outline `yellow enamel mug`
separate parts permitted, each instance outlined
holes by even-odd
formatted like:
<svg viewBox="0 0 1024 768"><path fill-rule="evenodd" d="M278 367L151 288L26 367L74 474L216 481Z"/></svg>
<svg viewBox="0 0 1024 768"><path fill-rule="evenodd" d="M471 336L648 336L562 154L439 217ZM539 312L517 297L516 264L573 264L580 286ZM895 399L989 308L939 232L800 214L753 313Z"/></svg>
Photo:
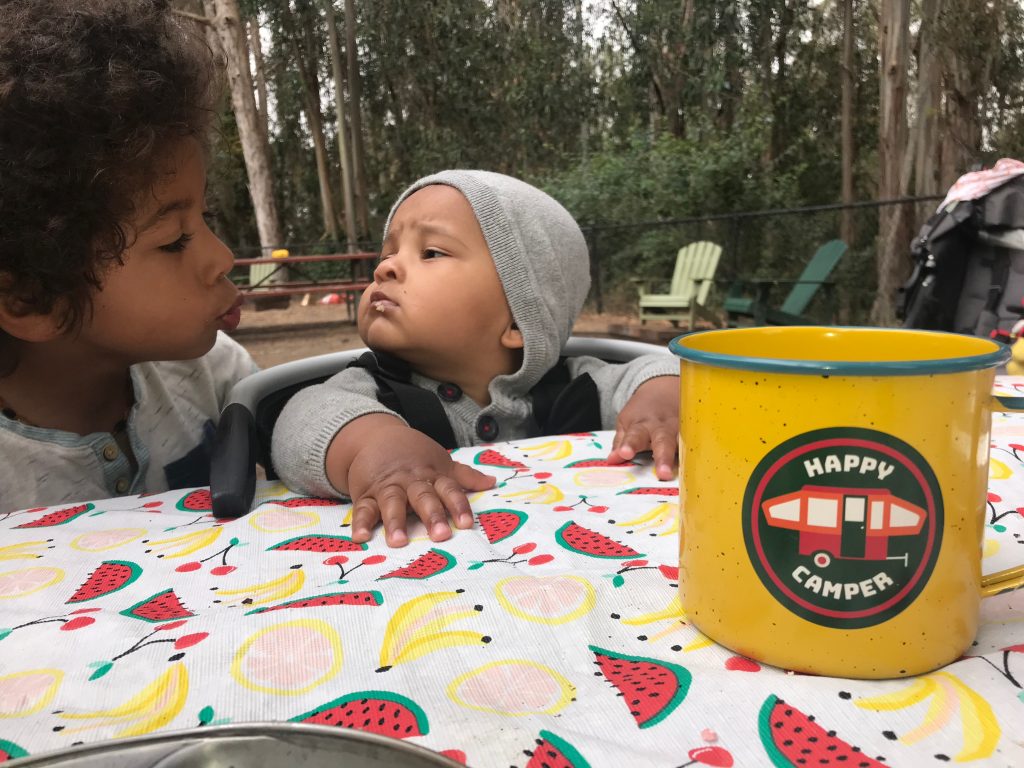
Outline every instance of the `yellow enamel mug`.
<svg viewBox="0 0 1024 768"><path fill-rule="evenodd" d="M1009 348L981 338L939 332L847 327L761 327L704 331L681 336L670 342L681 368L680 464L681 491L680 594L687 618L709 638L748 657L795 671L856 678L888 678L921 674L956 660L975 638L982 593L1008 587L1011 571L982 579L981 564L992 410L1010 410L991 396L996 368L1010 358Z"/></svg>

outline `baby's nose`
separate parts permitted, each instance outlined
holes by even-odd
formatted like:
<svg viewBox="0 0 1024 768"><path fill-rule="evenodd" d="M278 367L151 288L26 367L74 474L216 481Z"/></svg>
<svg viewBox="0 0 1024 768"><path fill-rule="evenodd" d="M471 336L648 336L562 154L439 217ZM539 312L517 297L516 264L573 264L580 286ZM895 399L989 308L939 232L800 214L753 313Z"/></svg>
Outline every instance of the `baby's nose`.
<svg viewBox="0 0 1024 768"><path fill-rule="evenodd" d="M399 273L399 267L396 258L392 256L381 260L374 270L374 278L377 283L381 282L385 280L396 279Z"/></svg>

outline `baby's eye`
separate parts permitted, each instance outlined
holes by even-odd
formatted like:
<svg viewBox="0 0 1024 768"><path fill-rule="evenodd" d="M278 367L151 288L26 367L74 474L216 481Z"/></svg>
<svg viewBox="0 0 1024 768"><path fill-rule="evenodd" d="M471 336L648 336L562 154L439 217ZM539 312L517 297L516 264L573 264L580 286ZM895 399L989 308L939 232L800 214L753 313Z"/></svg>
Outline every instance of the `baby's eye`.
<svg viewBox="0 0 1024 768"><path fill-rule="evenodd" d="M182 233L178 239L170 243L160 246L159 249L165 252L172 253L179 253L185 250L189 242L193 239L193 235L189 233Z"/></svg>
<svg viewBox="0 0 1024 768"><path fill-rule="evenodd" d="M207 224L212 224L217 221L220 215L218 210L213 208L207 208L203 211L202 215Z"/></svg>
<svg viewBox="0 0 1024 768"><path fill-rule="evenodd" d="M424 259L431 259L439 257L442 257L446 255L444 252L434 249L429 249L429 248L424 251L423 256Z"/></svg>

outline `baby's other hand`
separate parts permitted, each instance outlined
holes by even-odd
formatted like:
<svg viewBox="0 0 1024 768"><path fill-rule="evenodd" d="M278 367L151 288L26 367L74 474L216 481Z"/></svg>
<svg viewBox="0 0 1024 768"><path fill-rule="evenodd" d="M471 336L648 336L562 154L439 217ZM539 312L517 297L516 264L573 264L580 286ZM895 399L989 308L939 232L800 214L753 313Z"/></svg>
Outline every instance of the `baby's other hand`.
<svg viewBox="0 0 1024 768"><path fill-rule="evenodd" d="M648 450L652 450L656 476L660 480L669 480L675 476L679 423L679 376L660 376L649 380L640 386L619 413L612 448L607 458L611 461L625 462L634 458L637 453Z"/></svg>
<svg viewBox="0 0 1024 768"><path fill-rule="evenodd" d="M383 522L386 543L392 547L401 547L408 543L406 520L409 507L422 520L432 541L442 541L451 537L448 515L458 528L466 529L472 527L473 519L466 491L480 491L493 487L496 479L469 466L453 461L448 452L433 439L403 424L395 424L378 431L356 452L348 470L348 491L353 500L352 537L355 542L368 541L378 520Z"/></svg>

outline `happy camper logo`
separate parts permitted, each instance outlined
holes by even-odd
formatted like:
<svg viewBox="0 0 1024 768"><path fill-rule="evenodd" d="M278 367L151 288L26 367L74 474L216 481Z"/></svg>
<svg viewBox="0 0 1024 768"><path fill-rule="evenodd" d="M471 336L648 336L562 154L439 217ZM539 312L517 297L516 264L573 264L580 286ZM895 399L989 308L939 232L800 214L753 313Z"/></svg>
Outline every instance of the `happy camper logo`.
<svg viewBox="0 0 1024 768"><path fill-rule="evenodd" d="M933 471L915 449L889 434L861 428L828 428L805 433L790 439L773 449L758 465L747 484L743 506L744 539L750 560L766 588L791 611L816 624L841 629L873 626L891 618L907 607L926 584L939 553L943 524L942 495Z"/></svg>

